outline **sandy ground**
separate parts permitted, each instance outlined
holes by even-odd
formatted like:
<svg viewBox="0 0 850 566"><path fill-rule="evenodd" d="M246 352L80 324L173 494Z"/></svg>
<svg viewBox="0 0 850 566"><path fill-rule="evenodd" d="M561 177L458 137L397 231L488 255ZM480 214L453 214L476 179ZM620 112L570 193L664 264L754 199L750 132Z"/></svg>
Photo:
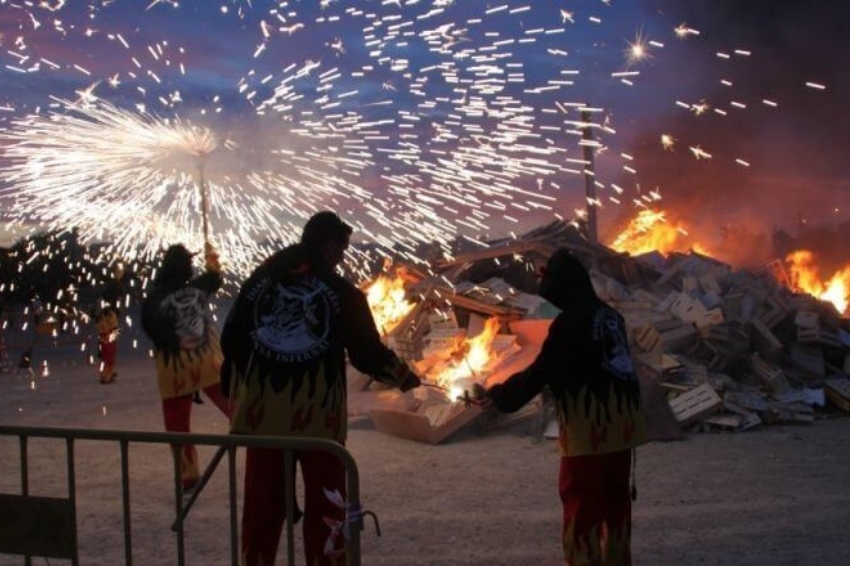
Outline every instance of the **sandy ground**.
<svg viewBox="0 0 850 566"><path fill-rule="evenodd" d="M649 444L638 449L637 478L639 496L634 509L633 553L636 565L797 565L844 566L850 559L850 492L845 488L850 468L850 418L831 418L800 426L775 426L739 433L689 435L685 440ZM436 447L380 433L367 418L352 418L349 447L360 469L363 504L379 516L382 534L379 538L370 523L362 535L362 562L367 565L526 565L561 564L559 540L560 507L556 493L557 451L553 440L536 441L520 427L497 431L473 424ZM160 431L163 425L151 361L138 351L127 351L126 343L119 355L119 379L114 385L99 385L94 368L79 362L80 353L36 350L36 363L46 358L50 375L0 374L0 422L7 424ZM77 447L78 509L80 556L83 565L124 564L117 445L98 442L80 442ZM134 564L176 564L176 539L169 529L174 517L171 462L168 450L162 446L130 445ZM187 564L229 564L229 549L226 468L221 467L194 507L186 524ZM62 441L30 441L31 494L62 497L67 491ZM19 493L17 438L0 438L0 492ZM227 433L224 419L209 402L194 409L193 426L196 432ZM21 557L0 556L0 565L24 563ZM200 457L207 463L214 450L203 447ZM33 564L48 564L44 559L33 559Z"/></svg>

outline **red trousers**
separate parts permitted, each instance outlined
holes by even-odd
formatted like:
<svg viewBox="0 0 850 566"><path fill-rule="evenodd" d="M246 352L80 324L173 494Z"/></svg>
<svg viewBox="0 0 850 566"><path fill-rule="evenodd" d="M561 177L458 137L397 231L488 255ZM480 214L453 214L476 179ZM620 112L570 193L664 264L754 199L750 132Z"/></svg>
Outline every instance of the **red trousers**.
<svg viewBox="0 0 850 566"><path fill-rule="evenodd" d="M166 432L190 432L191 411L193 394L183 395L162 400L162 404ZM181 451L181 476L184 489L190 488L196 483L200 476L198 467L197 452L195 445L190 444L179 447ZM219 384L215 384L202 390L207 396L229 419L231 412L229 400L222 395Z"/></svg>
<svg viewBox="0 0 850 566"><path fill-rule="evenodd" d="M269 566L274 562L286 515L286 507L284 475L284 456L282 451L248 448L246 454L245 491L242 522L242 566ZM325 546L331 535L331 528L325 520L344 521L345 512L327 498L323 490L338 491L344 500L346 496L344 464L332 454L321 452L296 452L296 458L301 470L304 486L303 540L306 563L311 566L342 565L346 563L341 536L334 540L334 553L325 554Z"/></svg>
<svg viewBox="0 0 850 566"><path fill-rule="evenodd" d="M559 492L563 507L563 543L565 562L571 566L627 566L631 564L630 542L631 532L631 503L629 481L631 466L631 449L609 454L566 457L561 458L559 482Z"/></svg>
<svg viewBox="0 0 850 566"><path fill-rule="evenodd" d="M114 331L112 331L98 334L98 346L99 350L98 354L101 360L100 371L100 376L102 381L111 381L114 377L116 365L117 346L117 338Z"/></svg>

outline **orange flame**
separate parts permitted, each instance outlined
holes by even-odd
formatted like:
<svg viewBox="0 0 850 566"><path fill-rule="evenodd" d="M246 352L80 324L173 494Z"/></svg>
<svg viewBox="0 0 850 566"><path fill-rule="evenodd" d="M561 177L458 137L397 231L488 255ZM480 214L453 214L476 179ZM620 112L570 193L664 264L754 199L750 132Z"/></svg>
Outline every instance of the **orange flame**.
<svg viewBox="0 0 850 566"><path fill-rule="evenodd" d="M443 369L433 380L449 390L449 397L453 400L462 395L466 385L473 381L478 381L481 373L493 357L492 344L500 328L500 320L496 317L492 317L486 320L483 330L475 336L460 342L456 350L452 352L453 364Z"/></svg>
<svg viewBox="0 0 850 566"><path fill-rule="evenodd" d="M394 278L381 274L367 287L366 292L367 301L372 312L376 325L383 335L392 331L414 307L414 303L406 300L404 284L406 280L398 272Z"/></svg>
<svg viewBox="0 0 850 566"><path fill-rule="evenodd" d="M820 278L813 253L807 250L797 250L786 257L789 275L793 290L807 293L819 299L833 304L840 314L846 313L850 304L850 263L825 282Z"/></svg>
<svg viewBox="0 0 850 566"><path fill-rule="evenodd" d="M707 253L703 247L696 244L690 244L686 242L689 236L688 232L682 224L668 221L666 212L652 209L643 209L631 220L629 224L614 240L610 247L616 251L628 253L632 255L638 255L655 251L665 255L675 251L685 251L691 249L700 253Z"/></svg>

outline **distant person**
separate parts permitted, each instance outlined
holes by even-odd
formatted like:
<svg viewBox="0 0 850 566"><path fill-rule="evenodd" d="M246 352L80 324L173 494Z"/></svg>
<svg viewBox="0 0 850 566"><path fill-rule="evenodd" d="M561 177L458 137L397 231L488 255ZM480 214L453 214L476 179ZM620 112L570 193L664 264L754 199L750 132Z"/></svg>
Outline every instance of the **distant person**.
<svg viewBox="0 0 850 566"><path fill-rule="evenodd" d="M211 245L205 245L205 272L193 279L192 255L183 245L177 244L169 247L155 276L149 293L142 305L142 328L153 343L156 368L166 430L170 432L190 432L191 408L194 394L202 390L225 415L230 415L228 400L222 395L219 382L222 359L218 330L209 310L209 302L223 284L217 255ZM181 476L184 493L191 492L200 478L195 445L186 445L181 447Z"/></svg>
<svg viewBox="0 0 850 566"><path fill-rule="evenodd" d="M123 267L120 263L115 265L112 276L106 283L102 292L95 319L95 323L98 339L98 349L100 384L111 384L117 377L116 361L118 344L120 307L122 301L124 272Z"/></svg>
<svg viewBox="0 0 850 566"><path fill-rule="evenodd" d="M560 249L551 256L542 274L538 294L561 310L553 321L537 358L526 368L487 390L485 406L507 412L515 412L548 386L555 399L558 418L560 461L559 492L563 507L562 537L565 560L569 565L630 565L631 503L634 491L630 486L631 464L634 448L646 441L646 427L641 408L639 383L629 350L624 320L618 312L597 297L586 267L566 249Z"/></svg>
<svg viewBox="0 0 850 566"><path fill-rule="evenodd" d="M237 434L268 435L327 439L344 445L347 433L346 353L355 368L381 382L407 391L420 385L419 379L406 364L382 343L364 293L336 272L348 246L352 228L334 213L326 211L313 215L304 226L301 242L278 251L259 266L245 282L223 328L222 343L225 359L222 384L234 403L231 432ZM285 518L284 458L281 451L247 448L242 529L242 564L248 566L273 564ZM327 521L345 521L345 511L334 504L326 494L335 492L346 498L345 469L343 463L330 454L319 452L300 452L295 455L301 467L305 502L303 533L307 565L345 564L344 540L336 536Z"/></svg>

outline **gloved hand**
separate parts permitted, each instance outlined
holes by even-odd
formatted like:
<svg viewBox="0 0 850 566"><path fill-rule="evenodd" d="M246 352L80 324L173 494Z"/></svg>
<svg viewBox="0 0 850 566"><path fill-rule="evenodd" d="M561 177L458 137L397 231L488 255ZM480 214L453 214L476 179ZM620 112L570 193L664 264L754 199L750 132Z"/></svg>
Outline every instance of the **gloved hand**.
<svg viewBox="0 0 850 566"><path fill-rule="evenodd" d="M398 388L403 392L405 392L418 387L421 385L421 379L412 371L408 370L401 383Z"/></svg>
<svg viewBox="0 0 850 566"><path fill-rule="evenodd" d="M389 385L397 387L403 392L405 392L420 386L421 382L420 378L410 369L404 361L397 356L393 355L386 362L384 366L370 376L379 382Z"/></svg>
<svg viewBox="0 0 850 566"><path fill-rule="evenodd" d="M219 256L213 245L209 242L205 242L204 246L205 268L208 271L218 273L221 271L221 266L219 260Z"/></svg>

